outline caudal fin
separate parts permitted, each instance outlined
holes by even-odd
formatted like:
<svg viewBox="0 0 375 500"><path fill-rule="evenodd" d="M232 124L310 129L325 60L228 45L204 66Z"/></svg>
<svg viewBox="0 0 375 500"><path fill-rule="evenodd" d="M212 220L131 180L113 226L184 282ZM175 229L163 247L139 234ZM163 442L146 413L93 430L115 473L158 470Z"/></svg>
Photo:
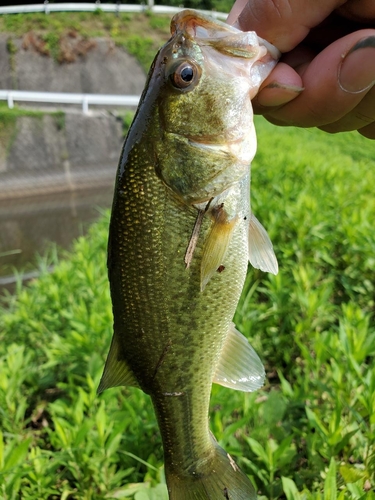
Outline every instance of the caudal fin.
<svg viewBox="0 0 375 500"><path fill-rule="evenodd" d="M256 500L257 496L255 491L249 479L239 468L231 457L220 447L215 443L214 455L209 462L205 461L201 463L197 463L196 467L183 475L177 475L170 473L166 466L166 477L170 500Z"/></svg>

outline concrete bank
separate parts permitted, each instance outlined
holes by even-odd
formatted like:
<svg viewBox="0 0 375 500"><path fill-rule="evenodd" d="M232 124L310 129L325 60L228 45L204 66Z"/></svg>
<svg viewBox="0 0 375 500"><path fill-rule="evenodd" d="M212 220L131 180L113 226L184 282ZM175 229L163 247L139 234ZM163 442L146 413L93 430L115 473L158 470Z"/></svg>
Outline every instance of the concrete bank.
<svg viewBox="0 0 375 500"><path fill-rule="evenodd" d="M28 113L15 113L0 119L0 276L6 276L5 283L13 282L12 274L15 268L28 271L35 268L34 252L43 253L51 241L66 249L74 238L84 233L89 224L99 216L100 208L108 208L111 203L116 168L123 142L122 121L111 111L90 109L89 115L83 115L81 109L63 108L57 113L52 113L52 108L46 106L43 113L32 116ZM145 80L145 74L138 62L124 50L115 46L110 40L96 39L86 51L72 62L59 64L53 58L42 54L35 48L33 40L18 39L0 34L0 89L89 93L120 94L141 94ZM80 39L71 39L75 53L81 53Z"/></svg>
<svg viewBox="0 0 375 500"><path fill-rule="evenodd" d="M25 39L15 38L0 33L0 89L39 91L89 93L118 94L141 94L145 81L145 73L135 58L127 53L124 49L115 45L112 40L99 38L90 40L91 45L84 55L79 55L71 62L58 63L51 57L44 55L37 50L32 42ZM73 43L79 44L80 40L73 39Z"/></svg>
<svg viewBox="0 0 375 500"><path fill-rule="evenodd" d="M119 157L123 141L122 121L106 111L92 112L87 116L73 110L68 110L63 113L55 114L44 114L37 117L19 116L0 137L0 200L49 194L74 189L98 188L109 178L113 179L116 165Z"/></svg>

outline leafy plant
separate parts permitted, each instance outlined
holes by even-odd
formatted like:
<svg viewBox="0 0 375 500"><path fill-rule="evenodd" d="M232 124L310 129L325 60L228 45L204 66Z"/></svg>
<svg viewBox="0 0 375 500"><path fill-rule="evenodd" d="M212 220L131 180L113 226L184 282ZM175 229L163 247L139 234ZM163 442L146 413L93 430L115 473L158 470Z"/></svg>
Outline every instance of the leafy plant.
<svg viewBox="0 0 375 500"><path fill-rule="evenodd" d="M136 57L142 65L147 72L149 68L150 62L155 54L155 50L154 45L152 38L138 35L135 34L130 36L125 40L123 42L124 47L126 48L128 52Z"/></svg>
<svg viewBox="0 0 375 500"><path fill-rule="evenodd" d="M281 267L278 276L269 276L250 268L235 320L264 361L268 381L263 389L248 395L214 385L212 392L210 422L213 433L249 476L258 491L260 500L361 500L374 499L375 455L375 341L374 302L375 204L372 190L375 180L371 142L355 134L331 137L319 131L274 127L258 117L259 150L252 168L252 208L269 232ZM95 396L112 332L112 315L106 273L106 243L108 231L107 212L87 235L77 240L71 253L50 252L40 262L42 276L27 287L19 286L15 295L7 299L0 317L0 497L25 499L78 498L102 499L107 498L166 499L161 442L149 397L136 389L116 388Z"/></svg>

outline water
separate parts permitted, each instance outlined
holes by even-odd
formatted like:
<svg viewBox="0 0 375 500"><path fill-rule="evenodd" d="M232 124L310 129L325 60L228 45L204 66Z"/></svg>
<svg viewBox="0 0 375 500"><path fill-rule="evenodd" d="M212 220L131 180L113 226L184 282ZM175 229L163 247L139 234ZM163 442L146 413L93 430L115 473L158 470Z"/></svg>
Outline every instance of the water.
<svg viewBox="0 0 375 500"><path fill-rule="evenodd" d="M115 165L102 169L98 169L97 176L92 170L90 178L71 178L69 183L61 184L60 179L49 176L49 189L46 183L42 190L31 189L22 191L15 189L11 190L8 186L0 188L0 293L6 288L11 291L14 287L15 279L14 275L16 270L23 273L26 279L35 276L36 262L35 254L42 254L52 241L60 247L68 249L75 238L86 233L88 228L100 215L100 209L110 207L112 200L115 171Z"/></svg>

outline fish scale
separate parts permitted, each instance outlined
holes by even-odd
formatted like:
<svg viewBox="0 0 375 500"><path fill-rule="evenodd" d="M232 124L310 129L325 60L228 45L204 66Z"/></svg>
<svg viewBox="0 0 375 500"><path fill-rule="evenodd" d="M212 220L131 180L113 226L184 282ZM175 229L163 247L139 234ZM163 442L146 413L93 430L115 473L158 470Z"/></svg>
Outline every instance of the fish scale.
<svg viewBox="0 0 375 500"><path fill-rule="evenodd" d="M192 365L192 375L197 368L188 355L197 351L211 369L209 377L212 382L213 363L228 331L242 288L247 266L247 255L241 250L247 238L240 225L232 240L233 251L229 255L236 265L226 262L226 266L230 271L222 274L212 281L213 286L202 294L197 286L200 279L200 266L202 246L211 221L206 220L201 230L201 237L189 270L185 269L183 258L195 219L196 212L182 205L171 194L161 180L155 177L154 167L147 165L147 150L142 154L137 151L135 160L129 155L129 169L126 169L122 178L122 195L117 199L111 224L111 252L110 275L114 298L127 297L121 304L121 323L119 328L125 328L133 335L126 338L124 348L131 352L138 366L133 367L142 388L148 392L146 386L166 346L171 343L170 352L166 354L158 371L166 372L170 363L170 374L174 374L179 358L186 357ZM154 331L159 333L152 337L152 353L147 350L150 338L136 332ZM111 269L117 269L117 265L127 270L119 276L111 276ZM141 203L134 203L133 192L139 193L140 186L144 186L142 199L134 198ZM181 391L180 387L171 387L170 392ZM125 216L128 221L125 228L123 223ZM217 337L220 345L214 349ZM198 331L199 335L193 335L193 331ZM237 239L242 239L240 246ZM214 286L216 280L219 286Z"/></svg>
<svg viewBox="0 0 375 500"><path fill-rule="evenodd" d="M232 320L244 283L249 258L258 267L274 272L277 266L269 238L250 210L250 163L256 148L250 97L261 80L257 72L254 77L257 83L253 85L251 72L258 59L263 78L265 65L274 66L275 60L255 34L246 34L194 11L186 10L172 19L172 38L158 53L151 68L142 98L122 151L116 182L108 246L108 268L114 319L114 335L98 392L117 385L137 386L151 396L163 442L166 477L170 500L210 499L250 500L257 497L249 479L219 446L210 432L208 418L210 394L213 381L235 389L250 391L263 385L264 370L259 358L243 336L235 330ZM207 95L214 104L208 113Z"/></svg>
<svg viewBox="0 0 375 500"><path fill-rule="evenodd" d="M244 234L234 235L232 243L234 251L230 255L236 266L226 262L226 266L234 271L219 276L218 285L201 293L197 284L200 278L200 255L203 249L198 246L190 270L186 270L182 260L195 218L193 211L184 208L172 197L160 179L156 183L154 169L147 166L147 152L141 154L137 151L135 160L129 157L129 169L125 170L122 180L123 194L117 201L115 216L111 223L111 234L116 234L116 241L112 241L112 250L117 245L122 248L122 252L116 252L118 262L127 269L120 279L111 278L112 296L127 298L121 305L121 323L118 328L115 321L115 329L131 332L122 348L132 354L127 358L141 388L152 396L168 457L168 461L184 470L189 468L196 459L206 455L212 449L211 438L208 431L208 408L213 374L224 339L227 334L242 288L247 265L247 254L236 249L243 247L237 243L238 238L244 239ZM133 201L132 193L139 192L139 186L143 186L144 198L140 206ZM136 332L158 332L152 338L152 350L149 349L150 338ZM125 232L122 223L126 212L129 222ZM146 230L140 234L136 233L139 224ZM209 228L205 226L202 230L202 241ZM159 270L160 279L156 279L155 269ZM116 266L116 262L111 262L110 269ZM196 351L201 355L194 360ZM215 295L215 301L210 300L211 295ZM181 367L181 359L187 360ZM202 374L202 360L205 370ZM173 259L176 254L181 259ZM168 394L181 394L174 397Z"/></svg>

